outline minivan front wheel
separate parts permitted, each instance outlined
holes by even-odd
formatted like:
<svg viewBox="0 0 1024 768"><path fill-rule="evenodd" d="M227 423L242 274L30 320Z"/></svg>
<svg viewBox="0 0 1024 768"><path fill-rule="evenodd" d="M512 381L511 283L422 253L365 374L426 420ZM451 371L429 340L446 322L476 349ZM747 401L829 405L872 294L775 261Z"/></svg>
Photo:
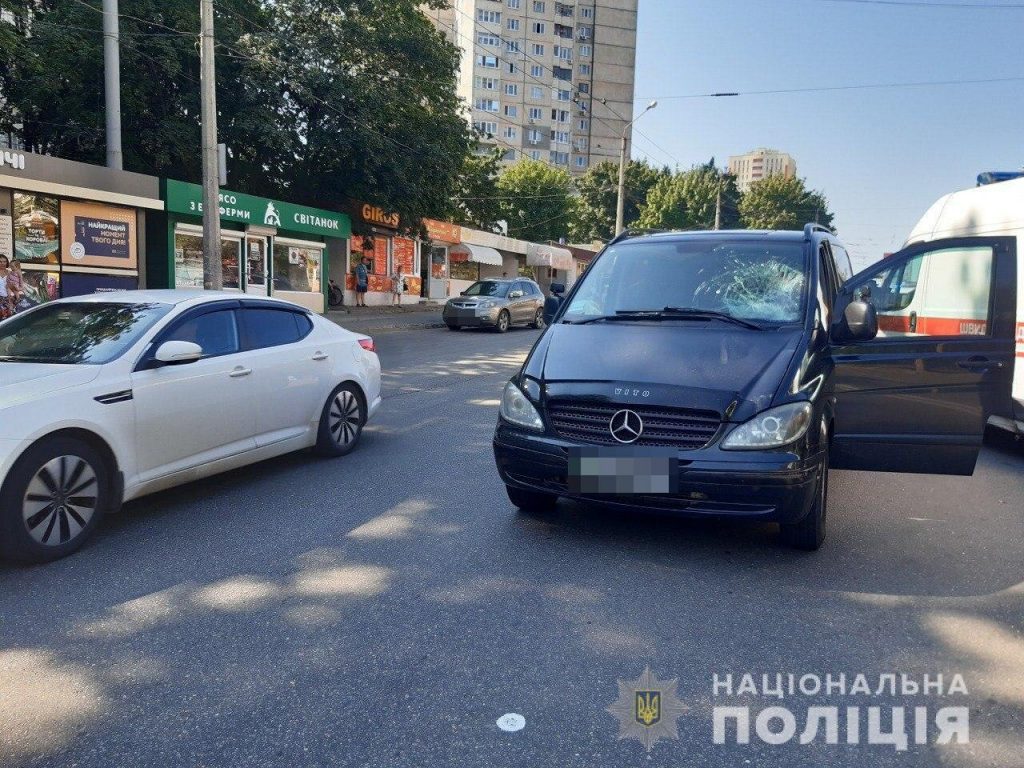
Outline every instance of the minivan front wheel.
<svg viewBox="0 0 1024 768"><path fill-rule="evenodd" d="M23 562L46 562L66 556L80 548L92 533L110 504L110 470L103 456L89 444L73 437L60 436L44 440L28 449L13 466L0 492L0 555Z"/></svg>
<svg viewBox="0 0 1024 768"><path fill-rule="evenodd" d="M780 525L780 531L783 542L795 548L808 551L818 550L825 539L828 492L829 460L827 442L819 469L815 489L815 499L809 513L796 523Z"/></svg>

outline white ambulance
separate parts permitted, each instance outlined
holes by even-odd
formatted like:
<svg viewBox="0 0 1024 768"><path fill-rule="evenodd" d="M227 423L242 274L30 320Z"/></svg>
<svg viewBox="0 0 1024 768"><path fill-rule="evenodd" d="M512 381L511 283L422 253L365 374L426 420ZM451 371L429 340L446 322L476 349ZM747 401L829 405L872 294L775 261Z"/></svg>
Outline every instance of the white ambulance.
<svg viewBox="0 0 1024 768"><path fill-rule="evenodd" d="M1011 397L995 405L988 422L1024 437L1024 267L1017 262L1024 249L1024 177L968 189L945 195L930 207L910 233L904 249L920 249L923 244L941 245L941 252L931 251L932 258L912 259L876 279L877 289L872 288L872 299L878 309L880 336L995 336L990 322L1012 322L1015 341L1014 356L1006 361L1012 370L992 371L1011 388ZM1018 257L999 262L1016 268L1016 315L1010 318L994 316L999 305L993 293L998 292L1002 276L991 274L997 262L992 249L1014 252Z"/></svg>

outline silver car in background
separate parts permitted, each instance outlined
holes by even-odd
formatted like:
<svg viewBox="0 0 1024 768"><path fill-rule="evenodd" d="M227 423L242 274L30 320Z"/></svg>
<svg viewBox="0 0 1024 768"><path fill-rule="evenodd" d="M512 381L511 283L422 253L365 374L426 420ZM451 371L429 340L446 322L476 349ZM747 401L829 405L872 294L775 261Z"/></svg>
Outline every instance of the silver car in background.
<svg viewBox="0 0 1024 768"><path fill-rule="evenodd" d="M535 328L544 328L544 309L545 298L539 286L532 280L525 278L494 278L477 281L459 296L448 300L443 311L443 320L449 329L458 330L464 327L489 328L503 334L513 324L528 325Z"/></svg>

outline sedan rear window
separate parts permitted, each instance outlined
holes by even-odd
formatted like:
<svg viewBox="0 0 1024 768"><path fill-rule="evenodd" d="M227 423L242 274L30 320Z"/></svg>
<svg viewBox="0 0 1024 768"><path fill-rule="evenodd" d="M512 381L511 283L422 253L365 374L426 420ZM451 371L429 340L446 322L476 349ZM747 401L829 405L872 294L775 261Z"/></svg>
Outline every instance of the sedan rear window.
<svg viewBox="0 0 1024 768"><path fill-rule="evenodd" d="M0 362L19 362L69 364L103 364L118 358L161 318L171 310L171 305L159 303L56 302L41 306L0 323Z"/></svg>
<svg viewBox="0 0 1024 768"><path fill-rule="evenodd" d="M295 312L286 310L255 308L245 308L241 312L247 347L252 350L297 342L309 332L311 325L307 319Z"/></svg>

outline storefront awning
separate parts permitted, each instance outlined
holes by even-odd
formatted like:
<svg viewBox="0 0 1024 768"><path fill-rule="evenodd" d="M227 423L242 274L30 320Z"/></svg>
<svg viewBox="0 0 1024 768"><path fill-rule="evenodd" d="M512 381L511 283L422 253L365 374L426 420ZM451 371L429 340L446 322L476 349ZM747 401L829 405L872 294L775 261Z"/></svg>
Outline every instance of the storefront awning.
<svg viewBox="0 0 1024 768"><path fill-rule="evenodd" d="M560 270L570 270L574 268L572 254L569 250L549 245L531 244L528 248L526 258L527 265L536 266L545 266Z"/></svg>
<svg viewBox="0 0 1024 768"><path fill-rule="evenodd" d="M483 264L498 266L503 266L503 257L496 249L484 246L463 243L450 249L449 253L452 260L457 261L471 261Z"/></svg>

